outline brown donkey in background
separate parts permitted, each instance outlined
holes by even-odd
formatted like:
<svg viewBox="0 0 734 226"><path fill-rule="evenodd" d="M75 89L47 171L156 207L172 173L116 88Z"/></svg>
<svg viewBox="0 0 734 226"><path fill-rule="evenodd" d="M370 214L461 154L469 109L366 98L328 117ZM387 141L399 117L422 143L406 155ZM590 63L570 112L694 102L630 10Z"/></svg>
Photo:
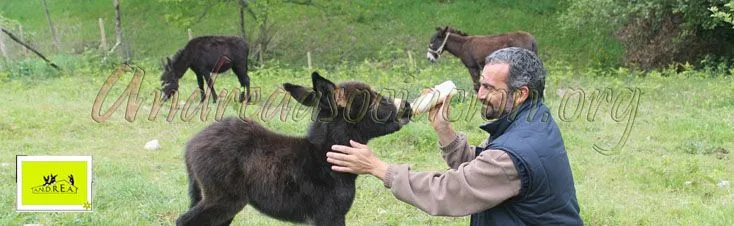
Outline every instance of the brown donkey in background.
<svg viewBox="0 0 734 226"><path fill-rule="evenodd" d="M436 32L432 37L429 43L427 58L432 62L436 62L444 50L459 58L469 71L473 82L475 92L479 91L479 80L481 71L484 65L485 58L493 52L499 49L509 47L518 47L530 50L537 54L537 45L534 37L529 33L521 31L511 32L494 35L478 36L470 36L465 33L447 26L445 28L437 27Z"/></svg>

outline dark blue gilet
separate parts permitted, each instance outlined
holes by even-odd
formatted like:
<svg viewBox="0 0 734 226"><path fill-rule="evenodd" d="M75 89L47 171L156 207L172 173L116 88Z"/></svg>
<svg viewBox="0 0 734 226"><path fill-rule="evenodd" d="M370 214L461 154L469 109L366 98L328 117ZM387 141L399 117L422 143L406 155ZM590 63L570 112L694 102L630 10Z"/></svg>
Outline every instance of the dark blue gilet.
<svg viewBox="0 0 734 226"><path fill-rule="evenodd" d="M509 154L516 167L521 179L521 189L519 195L496 206L471 216L471 225L583 225L579 212L572 173L559 128L551 116L548 108L540 101L533 101L527 100L516 112L508 114L493 122L480 127L491 134L487 147L477 149L477 155L486 148L504 150Z"/></svg>

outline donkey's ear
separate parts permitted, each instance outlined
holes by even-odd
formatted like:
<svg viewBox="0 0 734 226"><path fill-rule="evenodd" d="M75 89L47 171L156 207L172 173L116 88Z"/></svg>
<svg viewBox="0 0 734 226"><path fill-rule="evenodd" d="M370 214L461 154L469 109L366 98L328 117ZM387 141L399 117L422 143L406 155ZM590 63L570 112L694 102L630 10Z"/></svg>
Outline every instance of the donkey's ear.
<svg viewBox="0 0 734 226"><path fill-rule="evenodd" d="M310 89L301 86L288 83L284 83L283 88L297 101L302 104L306 106L315 106L318 101L317 93Z"/></svg>
<svg viewBox="0 0 734 226"><path fill-rule="evenodd" d="M317 72L313 72L311 76L312 78L313 86L315 91L320 92L323 94L331 94L336 89L336 85L335 84L319 75Z"/></svg>

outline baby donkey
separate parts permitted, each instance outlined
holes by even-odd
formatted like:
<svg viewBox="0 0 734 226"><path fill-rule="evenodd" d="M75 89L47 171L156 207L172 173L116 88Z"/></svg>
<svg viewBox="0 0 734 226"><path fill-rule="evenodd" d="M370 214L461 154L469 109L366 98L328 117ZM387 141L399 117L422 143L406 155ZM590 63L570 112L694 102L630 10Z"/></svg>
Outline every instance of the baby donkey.
<svg viewBox="0 0 734 226"><path fill-rule="evenodd" d="M345 216L351 207L355 194L356 175L334 172L326 159L326 154L334 144L349 145L350 139L365 144L371 139L393 133L409 122L412 111L408 103L398 99L392 100L382 96L363 83L357 82L347 82L337 85L313 72L312 77L313 89L287 83L282 86L299 104L314 108L314 116L305 137L286 136L273 132L250 120L232 117L214 123L197 134L187 143L185 157L189 180L190 209L176 220L176 225L229 225L237 213L249 204L259 211L271 217L284 221L322 225L345 225Z"/></svg>

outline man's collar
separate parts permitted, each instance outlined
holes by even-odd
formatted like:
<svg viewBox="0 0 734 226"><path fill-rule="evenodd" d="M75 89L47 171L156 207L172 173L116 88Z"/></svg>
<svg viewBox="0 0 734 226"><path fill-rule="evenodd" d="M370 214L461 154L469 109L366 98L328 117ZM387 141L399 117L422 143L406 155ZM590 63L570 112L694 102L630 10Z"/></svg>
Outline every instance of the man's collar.
<svg viewBox="0 0 734 226"><path fill-rule="evenodd" d="M534 101L528 100L522 103L519 108L504 114L499 118L494 121L486 123L480 126L480 128L490 134L492 138L494 138L504 133L505 131L517 118L522 117L522 114L528 110L532 104L536 106L534 107L538 107L538 105L542 104L542 101L536 100Z"/></svg>

